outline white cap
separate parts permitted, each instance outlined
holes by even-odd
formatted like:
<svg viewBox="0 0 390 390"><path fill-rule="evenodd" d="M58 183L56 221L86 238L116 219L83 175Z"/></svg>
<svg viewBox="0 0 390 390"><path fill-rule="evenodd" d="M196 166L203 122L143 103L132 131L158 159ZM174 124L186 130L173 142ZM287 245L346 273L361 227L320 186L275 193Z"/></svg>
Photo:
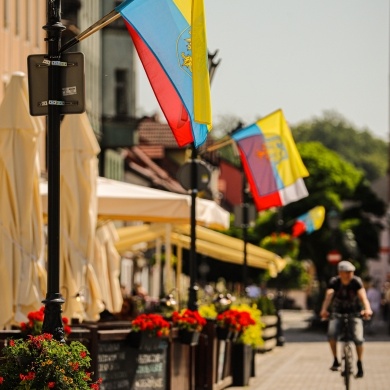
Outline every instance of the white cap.
<svg viewBox="0 0 390 390"><path fill-rule="evenodd" d="M351 262L347 261L342 261L338 263L338 271L352 272L355 271L356 268L355 267Z"/></svg>

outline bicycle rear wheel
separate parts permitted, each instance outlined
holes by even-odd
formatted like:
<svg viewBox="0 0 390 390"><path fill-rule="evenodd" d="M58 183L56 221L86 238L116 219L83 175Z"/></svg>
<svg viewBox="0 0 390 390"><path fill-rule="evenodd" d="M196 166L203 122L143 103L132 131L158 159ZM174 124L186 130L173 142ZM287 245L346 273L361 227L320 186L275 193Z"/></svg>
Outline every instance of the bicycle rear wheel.
<svg viewBox="0 0 390 390"><path fill-rule="evenodd" d="M347 343L344 344L343 354L344 364L344 368L343 373L345 386L346 390L350 390L350 381L353 374L353 355L352 351L351 344L347 342Z"/></svg>

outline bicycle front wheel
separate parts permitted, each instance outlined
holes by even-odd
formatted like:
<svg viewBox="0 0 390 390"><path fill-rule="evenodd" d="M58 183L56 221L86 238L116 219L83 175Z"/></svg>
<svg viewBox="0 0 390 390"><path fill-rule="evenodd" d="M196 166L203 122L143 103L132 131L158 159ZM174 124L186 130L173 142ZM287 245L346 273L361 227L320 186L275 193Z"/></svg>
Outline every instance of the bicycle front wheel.
<svg viewBox="0 0 390 390"><path fill-rule="evenodd" d="M350 381L353 374L353 355L351 345L350 343L345 343L344 346L343 354L344 362L344 371L343 369L344 381L346 390L350 390Z"/></svg>

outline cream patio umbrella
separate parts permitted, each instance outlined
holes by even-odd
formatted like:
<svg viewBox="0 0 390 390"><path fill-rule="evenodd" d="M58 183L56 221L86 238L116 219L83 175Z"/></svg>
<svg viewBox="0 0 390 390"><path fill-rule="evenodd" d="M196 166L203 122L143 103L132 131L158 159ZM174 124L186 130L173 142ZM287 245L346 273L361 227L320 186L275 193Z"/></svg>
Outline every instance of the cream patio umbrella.
<svg viewBox="0 0 390 390"><path fill-rule="evenodd" d="M118 234L115 226L113 222L108 221L103 223L99 223L96 231L95 248L94 267L96 271L97 278L106 309L113 313L117 313L121 311L123 300L119 279L121 262L121 257L115 246L115 242L118 241Z"/></svg>
<svg viewBox="0 0 390 390"><path fill-rule="evenodd" d="M97 178L98 215L100 219L105 220L137 221L176 224L184 224L190 222L190 215L191 199L189 195L179 194L101 177ZM218 229L227 229L230 224L230 214L215 202L210 200L196 198L196 216L197 224L208 227ZM43 208L43 212L47 213L47 182L41 181L40 186Z"/></svg>
<svg viewBox="0 0 390 390"><path fill-rule="evenodd" d="M38 119L30 116L29 111L27 83L23 73L14 73L6 89L4 98L0 107L0 258L0 284L1 288L0 301L0 329L14 322L26 321L28 312L39 308L45 296L46 276L43 257L44 247L41 202L39 191L39 171L38 148L39 136L43 129Z"/></svg>
<svg viewBox="0 0 390 390"><path fill-rule="evenodd" d="M97 155L100 150L95 136L86 114L66 115L61 125L60 149L61 147L60 168L60 275L61 291L66 300L63 309L65 316L83 319L94 319L103 308L100 291L93 266L95 233L97 221L97 209L96 182L98 175L98 164ZM94 304L88 306L88 301Z"/></svg>

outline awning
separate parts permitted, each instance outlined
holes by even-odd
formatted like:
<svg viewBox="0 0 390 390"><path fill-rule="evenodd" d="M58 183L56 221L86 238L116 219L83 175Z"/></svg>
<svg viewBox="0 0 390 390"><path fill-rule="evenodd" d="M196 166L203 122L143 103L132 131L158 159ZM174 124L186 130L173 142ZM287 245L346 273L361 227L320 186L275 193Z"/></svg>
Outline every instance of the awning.
<svg viewBox="0 0 390 390"><path fill-rule="evenodd" d="M244 259L244 241L200 226L196 226L196 249L198 253L223 261L239 265L243 265ZM282 271L285 266L286 261L274 253L249 243L247 243L247 265L251 267L269 270L271 276L276 277L278 272ZM171 243L186 249L191 249L190 225L174 226L171 238Z"/></svg>
<svg viewBox="0 0 390 390"><path fill-rule="evenodd" d="M211 257L221 261L242 265L244 260L244 253L243 255L244 243L242 240L225 235L200 226L196 226L196 249L197 253ZM117 229L120 240L116 243L116 247L120 253L130 250L132 246L142 242L154 241L158 238L163 238L166 232L164 225L155 224L121 228ZM286 261L275 254L252 244L247 243L247 262L248 266L268 270L273 278L285 267ZM189 250L191 244L190 229L190 225L177 225L172 227L172 231L170 235L171 244L181 248Z"/></svg>
<svg viewBox="0 0 390 390"><path fill-rule="evenodd" d="M188 195L178 194L105 178L99 177L97 181L98 213L100 219L107 219L129 221L157 222L166 223L177 223L181 224L190 222L191 197ZM197 198L196 201L196 218L197 224L213 228L226 229L230 226L230 214L225 210L213 201ZM47 182L43 181L40 184L40 190L43 206L43 211L47 213Z"/></svg>
<svg viewBox="0 0 390 390"><path fill-rule="evenodd" d="M114 244L119 253L122 253L131 250L133 246L143 242L152 242L164 236L166 231L166 227L165 224L143 224L143 225L123 227L117 229L119 241Z"/></svg>

